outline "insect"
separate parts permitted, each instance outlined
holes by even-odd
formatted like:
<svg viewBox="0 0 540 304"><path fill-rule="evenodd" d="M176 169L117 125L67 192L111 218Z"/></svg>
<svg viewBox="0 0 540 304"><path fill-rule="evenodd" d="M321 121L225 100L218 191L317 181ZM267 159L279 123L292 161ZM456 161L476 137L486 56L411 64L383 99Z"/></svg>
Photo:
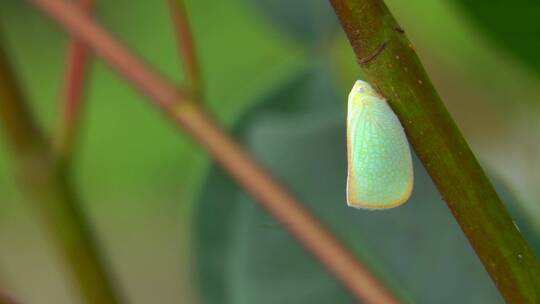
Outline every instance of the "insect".
<svg viewBox="0 0 540 304"><path fill-rule="evenodd" d="M399 120L384 98L377 93L368 82L357 80L349 95L348 102L347 127L347 147L348 165L347 188L347 204L352 207L367 209L386 209L396 207L406 202L411 194L413 186L413 171L411 154L408 142Z"/></svg>

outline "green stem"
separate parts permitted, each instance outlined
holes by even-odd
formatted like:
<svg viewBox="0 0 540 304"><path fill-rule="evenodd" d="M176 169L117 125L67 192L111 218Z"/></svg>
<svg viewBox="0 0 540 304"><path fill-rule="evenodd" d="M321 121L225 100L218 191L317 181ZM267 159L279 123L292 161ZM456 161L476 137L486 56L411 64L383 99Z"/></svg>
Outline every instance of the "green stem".
<svg viewBox="0 0 540 304"><path fill-rule="evenodd" d="M58 248L70 269L74 279L83 295L86 303L118 303L95 244L83 215L78 208L78 201L68 181L68 177L55 161L51 149L28 110L0 44L0 120L1 128L13 153L16 166L16 174L23 189L40 214Z"/></svg>
<svg viewBox="0 0 540 304"><path fill-rule="evenodd" d="M382 0L330 0L337 14L361 65L368 79L387 99L401 121L412 145L465 234L504 298L508 303L540 303L540 265L514 223L438 95L418 58L412 45Z"/></svg>

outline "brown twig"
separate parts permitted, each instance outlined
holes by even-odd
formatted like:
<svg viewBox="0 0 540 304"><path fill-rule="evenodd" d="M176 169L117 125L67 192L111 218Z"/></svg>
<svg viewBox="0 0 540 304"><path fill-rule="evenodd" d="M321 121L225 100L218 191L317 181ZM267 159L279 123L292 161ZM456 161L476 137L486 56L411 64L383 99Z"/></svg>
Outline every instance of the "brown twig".
<svg viewBox="0 0 540 304"><path fill-rule="evenodd" d="M68 163L71 157L77 128L80 118L80 112L84 102L83 98L86 75L88 64L88 51L84 42L72 36L67 47L66 64L66 68L61 100L61 119L59 119L59 129L56 141L56 151L59 162L64 163ZM83 13L90 14L94 5L94 0L79 0L79 4L80 8Z"/></svg>
<svg viewBox="0 0 540 304"><path fill-rule="evenodd" d="M186 87L187 87L195 98L199 100L202 99L202 95L203 90L200 69L197 57L193 38L192 36L184 1L182 0L168 0L170 12L177 38L177 43L184 70L185 80Z"/></svg>
<svg viewBox="0 0 540 304"><path fill-rule="evenodd" d="M206 149L229 173L241 185L263 205L274 216L343 283L357 299L367 303L398 303L398 299L363 266L346 247L342 244L297 200L293 197L264 169L209 117L194 101L182 98L171 84L149 69L102 28L71 5L59 0L29 0L35 5L82 39L99 55L128 79L140 90L152 98L154 102Z"/></svg>

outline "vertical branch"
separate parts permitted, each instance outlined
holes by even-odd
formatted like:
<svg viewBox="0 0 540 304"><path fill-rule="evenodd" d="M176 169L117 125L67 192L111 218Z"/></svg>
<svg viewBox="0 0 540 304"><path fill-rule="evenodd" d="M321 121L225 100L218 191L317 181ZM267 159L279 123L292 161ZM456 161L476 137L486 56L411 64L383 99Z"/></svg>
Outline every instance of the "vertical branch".
<svg viewBox="0 0 540 304"><path fill-rule="evenodd" d="M177 37L177 42L180 55L184 69L184 71L186 86L191 92L194 97L199 99L202 97L203 91L202 83L199 64L197 58L193 37L192 36L184 1L182 0L168 0L170 13L171 15Z"/></svg>
<svg viewBox="0 0 540 304"><path fill-rule="evenodd" d="M447 110L431 82L404 31L395 20L382 0L330 0L356 54L358 61L369 81L374 84L387 99L401 121L412 145L464 233L504 298L509 303L540 303L540 265L525 240L517 229L513 221Z"/></svg>
<svg viewBox="0 0 540 304"><path fill-rule="evenodd" d="M204 102L204 88L202 84L201 74L196 52L195 45L186 7L184 0L167 0L171 19L176 40L177 48L181 62L184 79L183 88L188 91L190 98L194 101ZM182 275L183 285L182 292L183 296L182 301L188 302L194 304L200 302L196 289L191 282L195 274L194 265L194 253L189 249L193 235L190 231L193 216L190 204L186 204L183 213L183 228L179 238L184 245L183 250L183 258L182 262L184 265Z"/></svg>
<svg viewBox="0 0 540 304"><path fill-rule="evenodd" d="M28 0L34 5L48 14L65 27L86 41L92 49L140 90L152 98L153 102L209 152L220 165L263 206L308 250L360 301L367 303L399 303L398 298L389 290L338 240L295 198L261 166L231 137L218 126L213 120L196 102L184 99L179 91L167 81L146 66L127 49L119 43L100 26L63 1L55 0Z"/></svg>
<svg viewBox="0 0 540 304"><path fill-rule="evenodd" d="M14 76L9 66L5 55L0 44L0 119L1 129L5 135L14 156L17 177L24 191L40 215L58 249L70 271L72 276L86 303L100 303L109 304L118 303L97 248L85 219L78 207L78 201L66 176L56 165L52 152L48 144L27 108Z"/></svg>
<svg viewBox="0 0 540 304"><path fill-rule="evenodd" d="M84 101L84 91L86 76L88 65L88 51L84 42L73 36L69 41L66 58L66 68L64 81L61 98L61 116L59 120L59 127L55 145L57 156L60 163L67 164L72 156L74 143L79 122L81 118L80 112ZM79 5L83 13L90 14L94 4L94 0L79 0Z"/></svg>

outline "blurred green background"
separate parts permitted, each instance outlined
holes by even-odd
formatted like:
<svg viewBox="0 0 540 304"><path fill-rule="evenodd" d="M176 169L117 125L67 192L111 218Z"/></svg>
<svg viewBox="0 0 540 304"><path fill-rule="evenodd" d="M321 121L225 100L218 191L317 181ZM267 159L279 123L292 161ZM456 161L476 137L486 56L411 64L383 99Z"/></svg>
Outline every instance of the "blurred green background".
<svg viewBox="0 0 540 304"><path fill-rule="evenodd" d="M327 0L186 0L203 72L208 109L325 222L343 240L397 292L412 303L503 303L498 293L420 163L415 159L415 188L411 200L402 207L382 212L357 211L345 206L345 99L355 79L363 78L351 50ZM102 62L96 59L92 67L83 124L75 166L77 188L114 275L130 303L189 303L195 299L190 289L197 289L200 303L354 303L342 287L271 218L209 160L205 154ZM407 33L449 109L537 255L540 251L540 95L540 25L536 20L540 7L536 0L498 1L474 0L386 0L388 6ZM31 205L25 202L13 178L13 167L4 142L0 137L0 284L23 303L77 303L76 293L72 289L61 262ZM28 99L42 126L51 132L55 131L60 84L67 37L61 29L21 0L4 0L0 5L0 23L11 60ZM182 76L166 1L114 1L98 1L96 19L164 74L180 84Z"/></svg>

